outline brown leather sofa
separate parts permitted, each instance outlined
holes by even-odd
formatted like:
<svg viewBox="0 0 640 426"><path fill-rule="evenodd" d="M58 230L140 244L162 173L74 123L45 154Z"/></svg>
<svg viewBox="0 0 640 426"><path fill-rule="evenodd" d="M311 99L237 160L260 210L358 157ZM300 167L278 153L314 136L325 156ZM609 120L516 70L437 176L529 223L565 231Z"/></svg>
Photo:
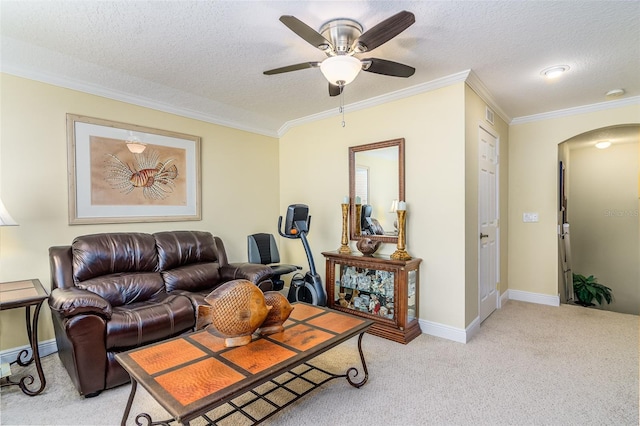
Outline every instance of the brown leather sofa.
<svg viewBox="0 0 640 426"><path fill-rule="evenodd" d="M221 284L236 279L248 279L265 291L272 289L271 268L264 265L245 263L229 263L221 239L207 232L197 231L171 231L152 234L138 233L104 233L77 237L70 246L56 246L49 249L52 288L49 300L59 356L80 394L86 397L98 395L101 391L129 382L129 376L114 358L116 353L169 338L193 330L196 324L197 306L204 303L204 297Z"/></svg>

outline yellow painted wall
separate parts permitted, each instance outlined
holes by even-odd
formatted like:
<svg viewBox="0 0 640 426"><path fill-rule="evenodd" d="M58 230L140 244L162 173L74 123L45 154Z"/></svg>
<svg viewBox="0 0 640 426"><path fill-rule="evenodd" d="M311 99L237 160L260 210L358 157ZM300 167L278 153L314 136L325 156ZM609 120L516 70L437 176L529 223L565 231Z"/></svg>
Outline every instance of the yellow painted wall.
<svg viewBox="0 0 640 426"><path fill-rule="evenodd" d="M557 229L558 187L558 144L576 135L595 129L621 124L640 124L640 105L635 104L604 110L526 123L510 125L509 150L509 269L508 273L509 289L519 290L553 296L558 296L558 252ZM539 223L523 223L521 215L525 212L539 212Z"/></svg>
<svg viewBox="0 0 640 426"><path fill-rule="evenodd" d="M278 218L290 203L308 203L313 218L309 238L317 270L325 278L323 251L337 250L341 237L340 203L348 191L348 147L403 137L406 143L407 250L412 256L422 258L419 309L420 319L460 329L467 327L477 316L477 127L484 119L484 103L464 82L367 109L346 113L346 127L342 127L336 100L336 116L292 128L279 140L8 75L0 74L0 196L20 226L0 229L0 282L36 277L49 289L48 246L70 243L75 236L95 232L126 231L152 232L175 229L203 229L222 237L231 261L246 260L246 235L255 232L275 232ZM202 136L202 221L100 225L68 225L68 216L65 113L79 114ZM572 136L601 127L640 122L640 105L631 105L608 110L509 126L496 116L495 129L501 140L500 208L502 220L501 292L511 289L557 296L557 255L556 224L557 192L557 145ZM25 345L23 313L16 310L0 313L0 350ZM307 265L299 240L280 240L282 260ZM54 338L47 308L42 312L40 341ZM537 211L541 222L522 224L522 212ZM386 244L379 251L389 254L395 250L395 245Z"/></svg>
<svg viewBox="0 0 640 426"><path fill-rule="evenodd" d="M458 84L363 110L346 113L346 127L341 126L341 116L337 115L338 103L336 99L336 116L326 119L292 128L281 138L280 163L281 212L291 203L308 203L313 218L309 238L318 271L325 277L323 251L337 250L341 240L341 200L348 192L348 147L399 138L405 138L407 225L407 250L412 256L421 258L419 315L421 319L460 328L465 328L465 127L464 115L465 83ZM299 240L282 241L281 251L305 265L306 260ZM380 250L381 254L395 251L396 245L386 244Z"/></svg>
<svg viewBox="0 0 640 426"><path fill-rule="evenodd" d="M20 226L0 228L0 282L39 277L45 288L50 289L48 250L49 246L70 244L75 236L91 233L129 231L149 232L184 229L209 231L223 239L230 261L246 261L246 235L256 232L275 232L280 206L278 198L278 139L207 123L0 73L1 96L0 169L0 195L6 207ZM93 225L68 225L66 112L200 136L202 140L201 158L202 180L202 221ZM0 350L27 345L23 309L0 312ZM41 341L54 338L48 308L44 307L41 314L39 337Z"/></svg>
<svg viewBox="0 0 640 426"><path fill-rule="evenodd" d="M466 187L466 238L465 242L466 262L466 290L465 294L466 316L465 325L468 326L479 314L478 258L479 254L478 199L479 184L478 179L479 154L478 150L479 132L480 125L499 139L499 167L498 171L499 187L499 221L500 237L499 241L500 255L499 290L503 294L508 288L508 169L509 129L507 123L494 113L494 124L489 123L485 118L487 104L468 86L466 86L465 100L466 173L465 177Z"/></svg>

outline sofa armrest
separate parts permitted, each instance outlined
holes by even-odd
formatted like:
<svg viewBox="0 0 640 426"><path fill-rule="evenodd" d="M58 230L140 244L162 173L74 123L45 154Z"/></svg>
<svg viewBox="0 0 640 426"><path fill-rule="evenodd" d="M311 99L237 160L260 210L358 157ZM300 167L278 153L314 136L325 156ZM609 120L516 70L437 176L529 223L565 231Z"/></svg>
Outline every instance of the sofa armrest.
<svg viewBox="0 0 640 426"><path fill-rule="evenodd" d="M230 263L220 268L222 281L229 281L239 279L245 279L254 283L257 284L263 281L271 279L272 273L272 268L266 265L249 263Z"/></svg>
<svg viewBox="0 0 640 426"><path fill-rule="evenodd" d="M52 311L56 312L63 318L71 317L80 314L93 314L98 315L108 320L112 315L112 308L109 302L97 294L86 290L75 287L69 288L57 288L52 290L49 299L49 305Z"/></svg>

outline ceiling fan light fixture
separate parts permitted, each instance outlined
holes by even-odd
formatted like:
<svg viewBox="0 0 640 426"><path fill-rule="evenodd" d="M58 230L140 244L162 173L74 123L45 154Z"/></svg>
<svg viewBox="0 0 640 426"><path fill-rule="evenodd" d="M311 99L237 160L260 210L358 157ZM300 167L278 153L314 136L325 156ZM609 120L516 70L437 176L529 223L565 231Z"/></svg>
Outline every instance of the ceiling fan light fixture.
<svg viewBox="0 0 640 426"><path fill-rule="evenodd" d="M323 61L320 66L321 71L329 83L339 86L345 86L354 80L362 68L361 61L352 56L342 55L329 57Z"/></svg>

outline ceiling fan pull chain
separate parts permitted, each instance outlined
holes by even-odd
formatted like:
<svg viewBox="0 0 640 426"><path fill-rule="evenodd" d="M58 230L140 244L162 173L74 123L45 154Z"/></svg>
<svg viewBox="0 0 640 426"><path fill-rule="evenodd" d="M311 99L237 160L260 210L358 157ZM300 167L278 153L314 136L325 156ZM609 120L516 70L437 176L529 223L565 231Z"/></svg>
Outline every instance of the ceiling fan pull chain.
<svg viewBox="0 0 640 426"><path fill-rule="evenodd" d="M345 88L341 87L340 94L340 105L339 112L342 113L342 122L341 124L343 128L346 126L345 117L344 98L344 89Z"/></svg>

